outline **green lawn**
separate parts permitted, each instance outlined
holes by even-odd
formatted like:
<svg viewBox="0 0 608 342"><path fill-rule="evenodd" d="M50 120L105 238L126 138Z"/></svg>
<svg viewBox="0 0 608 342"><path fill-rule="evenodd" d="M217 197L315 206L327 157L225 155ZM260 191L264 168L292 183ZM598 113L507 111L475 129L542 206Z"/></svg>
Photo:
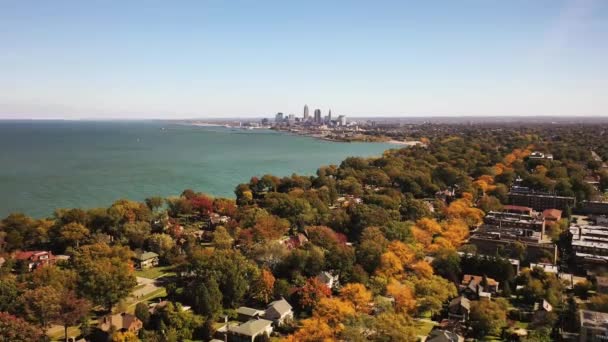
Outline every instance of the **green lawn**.
<svg viewBox="0 0 608 342"><path fill-rule="evenodd" d="M416 322L415 320L416 331L416 335L421 336L427 336L436 324L432 322L424 321L417 320Z"/></svg>
<svg viewBox="0 0 608 342"><path fill-rule="evenodd" d="M136 270L135 273L136 276L151 279L155 279L160 277L175 274L171 271L173 270L173 266L158 266L160 267L156 267L143 270Z"/></svg>

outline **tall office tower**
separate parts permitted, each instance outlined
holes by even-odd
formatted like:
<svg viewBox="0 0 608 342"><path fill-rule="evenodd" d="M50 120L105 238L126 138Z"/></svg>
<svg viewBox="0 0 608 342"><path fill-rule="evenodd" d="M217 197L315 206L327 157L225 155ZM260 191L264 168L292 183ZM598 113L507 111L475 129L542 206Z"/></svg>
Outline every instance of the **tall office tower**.
<svg viewBox="0 0 608 342"><path fill-rule="evenodd" d="M346 116L344 115L340 115L338 118L338 125L341 126L346 126L347 124Z"/></svg>
<svg viewBox="0 0 608 342"><path fill-rule="evenodd" d="M329 123L331 123L332 117L331 108L328 113L328 119Z"/></svg>
<svg viewBox="0 0 608 342"><path fill-rule="evenodd" d="M284 113L280 112L276 114L275 119L275 123L279 123L283 122L283 114Z"/></svg>
<svg viewBox="0 0 608 342"><path fill-rule="evenodd" d="M303 114L303 118L305 122L309 117L309 109L307 105L305 105L304 107Z"/></svg>
<svg viewBox="0 0 608 342"><path fill-rule="evenodd" d="M321 109L315 109L314 114L314 122L317 123L322 123Z"/></svg>

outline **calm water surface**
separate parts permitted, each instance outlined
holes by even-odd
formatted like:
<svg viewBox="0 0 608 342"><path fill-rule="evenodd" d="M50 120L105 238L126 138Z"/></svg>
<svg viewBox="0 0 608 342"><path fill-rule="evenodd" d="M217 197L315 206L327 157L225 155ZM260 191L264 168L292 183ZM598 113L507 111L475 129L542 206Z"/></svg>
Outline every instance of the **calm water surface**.
<svg viewBox="0 0 608 342"><path fill-rule="evenodd" d="M183 189L190 188L218 196L234 197L233 190L238 183L246 182L253 176L268 173L283 176L294 173L310 175L320 166L339 162L349 156L367 156L378 155L395 145L372 143L335 143L264 130L256 131L235 130L226 128L194 127L154 121L122 122L12 121L0 121L0 218L17 211L38 217L48 216L57 208L108 206L118 198L140 200L153 195L167 196L179 194Z"/></svg>

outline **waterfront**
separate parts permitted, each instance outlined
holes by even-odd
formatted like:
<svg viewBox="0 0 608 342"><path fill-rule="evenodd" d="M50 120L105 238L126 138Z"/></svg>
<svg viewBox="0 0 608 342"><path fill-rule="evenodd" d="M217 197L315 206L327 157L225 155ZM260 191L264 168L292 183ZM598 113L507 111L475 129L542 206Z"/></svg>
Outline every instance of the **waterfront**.
<svg viewBox="0 0 608 342"><path fill-rule="evenodd" d="M282 176L294 173L313 174L320 165L338 163L346 157L380 155L384 150L400 146L380 143L339 143L265 130L243 130L220 127L197 127L154 121L110 122L72 121L0 121L0 217L17 211L40 217L50 215L55 208L107 206L120 197L138 200L155 195L167 196L179 194L183 189L190 188L218 196L233 196L234 187L252 176L268 173Z"/></svg>

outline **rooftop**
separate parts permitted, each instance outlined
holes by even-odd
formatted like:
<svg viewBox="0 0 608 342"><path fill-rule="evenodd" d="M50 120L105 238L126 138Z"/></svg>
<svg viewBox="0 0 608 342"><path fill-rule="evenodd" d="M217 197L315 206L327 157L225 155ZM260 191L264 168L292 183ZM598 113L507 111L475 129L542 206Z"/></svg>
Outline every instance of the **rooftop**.
<svg viewBox="0 0 608 342"><path fill-rule="evenodd" d="M608 313L604 313L600 312L585 310L579 310L580 323L582 327L596 329L608 329Z"/></svg>
<svg viewBox="0 0 608 342"><path fill-rule="evenodd" d="M158 257L159 256L157 253L151 252L144 252L136 256L136 259L142 261L147 260Z"/></svg>
<svg viewBox="0 0 608 342"><path fill-rule="evenodd" d="M235 326L230 326L228 330L233 333L248 336L254 336L262 332L272 325L272 321L267 320L263 319L254 319L242 324Z"/></svg>

